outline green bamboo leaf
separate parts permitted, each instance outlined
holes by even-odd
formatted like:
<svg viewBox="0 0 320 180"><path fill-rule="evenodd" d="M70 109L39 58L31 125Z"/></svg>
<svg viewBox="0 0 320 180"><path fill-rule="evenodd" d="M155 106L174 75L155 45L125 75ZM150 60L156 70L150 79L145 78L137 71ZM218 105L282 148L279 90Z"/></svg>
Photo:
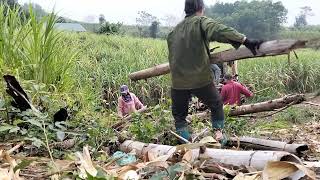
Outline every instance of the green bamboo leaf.
<svg viewBox="0 0 320 180"><path fill-rule="evenodd" d="M27 119L26 121L29 123L38 127L43 128L42 124L38 121L34 119Z"/></svg>
<svg viewBox="0 0 320 180"><path fill-rule="evenodd" d="M14 129L14 126L8 125L2 125L4 126L0 126L0 132L4 132L12 129L13 127Z"/></svg>
<svg viewBox="0 0 320 180"><path fill-rule="evenodd" d="M32 141L32 145L37 146L35 147L40 148L42 146L46 146L46 144L41 140L35 137L31 137L33 138L25 138L25 140L27 140Z"/></svg>
<svg viewBox="0 0 320 180"><path fill-rule="evenodd" d="M9 130L9 133L17 133L20 129L20 127L16 126L17 127L13 127L13 128Z"/></svg>
<svg viewBox="0 0 320 180"><path fill-rule="evenodd" d="M5 101L1 99L0 100L0 108L4 108L5 106Z"/></svg>

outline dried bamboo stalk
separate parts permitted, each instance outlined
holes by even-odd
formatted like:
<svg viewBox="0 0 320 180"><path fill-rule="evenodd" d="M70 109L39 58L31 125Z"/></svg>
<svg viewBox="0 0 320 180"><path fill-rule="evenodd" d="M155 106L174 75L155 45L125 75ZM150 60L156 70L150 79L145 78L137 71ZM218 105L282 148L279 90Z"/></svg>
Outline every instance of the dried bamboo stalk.
<svg viewBox="0 0 320 180"><path fill-rule="evenodd" d="M218 149L213 149L207 148L202 154L199 149L192 149L192 161L199 159L205 159L213 162L227 164L235 166L250 166L258 170L262 170L269 161L285 161L294 162L302 164L301 160L296 156L287 152L279 151L241 151ZM152 144L148 144L135 141L128 140L120 145L120 149L125 152L130 152L134 149L138 157L143 157L146 153L151 153L157 156L168 155L172 156L176 152L176 147L172 146L164 145Z"/></svg>
<svg viewBox="0 0 320 180"><path fill-rule="evenodd" d="M237 145L238 143L238 139L240 142L240 146L247 149L262 150L282 151L284 151L295 154L300 154L303 152L309 150L308 145L304 144L289 144L285 142L276 141L270 140L261 139L248 137L243 137L239 138L230 138L231 145Z"/></svg>

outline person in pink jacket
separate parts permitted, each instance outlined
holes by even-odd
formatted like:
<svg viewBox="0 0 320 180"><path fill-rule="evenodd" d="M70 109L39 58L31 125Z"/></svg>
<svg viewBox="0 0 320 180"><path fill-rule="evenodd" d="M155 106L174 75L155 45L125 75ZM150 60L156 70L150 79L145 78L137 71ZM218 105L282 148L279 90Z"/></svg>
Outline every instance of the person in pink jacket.
<svg viewBox="0 0 320 180"><path fill-rule="evenodd" d="M129 116L131 113L144 111L146 108L136 96L136 95L130 92L128 87L127 85L123 85L120 87L120 91L121 95L118 99L118 113L119 117L124 118L127 116Z"/></svg>

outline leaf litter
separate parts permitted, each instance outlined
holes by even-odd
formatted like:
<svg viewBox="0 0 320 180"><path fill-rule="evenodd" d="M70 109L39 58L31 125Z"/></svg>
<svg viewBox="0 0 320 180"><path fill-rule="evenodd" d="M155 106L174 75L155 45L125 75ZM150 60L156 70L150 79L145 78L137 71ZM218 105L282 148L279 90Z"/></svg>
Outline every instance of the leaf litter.
<svg viewBox="0 0 320 180"><path fill-rule="evenodd" d="M129 159L136 154L134 151L127 154L118 152L118 156L109 156L108 161L101 161L93 160L89 146L83 147L83 151L74 153L76 160L55 160L55 164L58 168L51 167L51 173L48 168L52 162L46 158L27 158L20 160L23 158L11 154L24 144L21 143L8 150L0 150L0 156L2 164L0 170L0 179L10 179L14 180L27 179L46 179L51 177L53 179L61 179L69 177L77 177L81 179L91 179L95 180L106 179L152 179L156 180L165 179L214 179L225 180L229 179L242 180L261 180L268 179L273 180L286 178L296 180L303 178L308 179L316 179L316 173L307 167L311 164L305 166L297 163L281 161L272 161L268 162L262 171L257 171L252 167L227 165L227 164L218 163L205 159L195 159L192 150L208 142L212 143L217 142L211 137L204 137L199 143L193 144L188 144L177 146L175 153L159 156L156 152L148 151L143 158L127 161L129 160L122 161L127 163L119 163L119 159L131 157ZM176 155L176 159L171 157Z"/></svg>

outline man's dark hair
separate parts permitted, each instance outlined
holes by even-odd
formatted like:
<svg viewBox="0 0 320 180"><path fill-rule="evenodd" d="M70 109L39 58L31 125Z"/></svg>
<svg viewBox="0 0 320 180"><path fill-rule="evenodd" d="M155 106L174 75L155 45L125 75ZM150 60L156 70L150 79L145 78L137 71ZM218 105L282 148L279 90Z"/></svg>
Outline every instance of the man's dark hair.
<svg viewBox="0 0 320 180"><path fill-rule="evenodd" d="M231 74L225 74L224 77L225 80L232 80L233 78Z"/></svg>
<svg viewBox="0 0 320 180"><path fill-rule="evenodd" d="M203 9L204 8L204 4L203 0L186 0L185 3L185 10L186 16L190 16Z"/></svg>

